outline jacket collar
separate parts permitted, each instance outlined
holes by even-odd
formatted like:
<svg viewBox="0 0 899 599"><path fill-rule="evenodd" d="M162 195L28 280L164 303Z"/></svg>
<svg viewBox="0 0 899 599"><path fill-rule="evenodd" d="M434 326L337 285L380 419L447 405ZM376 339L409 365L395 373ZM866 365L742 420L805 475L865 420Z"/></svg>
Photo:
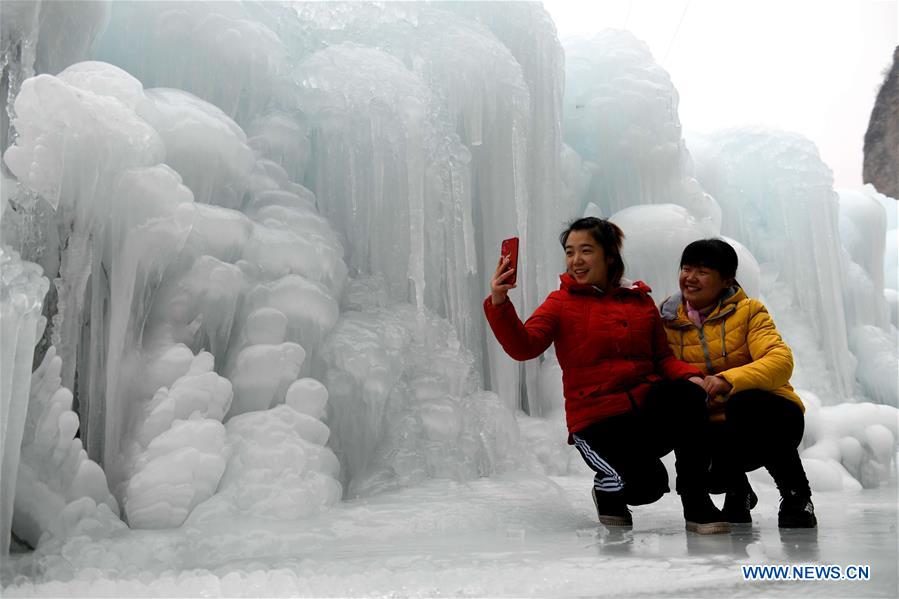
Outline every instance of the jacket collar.
<svg viewBox="0 0 899 599"><path fill-rule="evenodd" d="M604 295L606 292L598 286L578 283L569 273L560 274L561 288L570 293L588 295ZM647 294L651 292L651 288L642 281L632 281L623 277L620 281L619 286L610 290L610 295L629 294Z"/></svg>
<svg viewBox="0 0 899 599"><path fill-rule="evenodd" d="M662 304L660 310L662 319L669 322L673 326L681 327L694 325L687 316L686 311L681 293L676 293L665 300ZM706 322L730 313L734 305L747 298L745 292L737 282L735 285L726 291L716 307L706 318Z"/></svg>

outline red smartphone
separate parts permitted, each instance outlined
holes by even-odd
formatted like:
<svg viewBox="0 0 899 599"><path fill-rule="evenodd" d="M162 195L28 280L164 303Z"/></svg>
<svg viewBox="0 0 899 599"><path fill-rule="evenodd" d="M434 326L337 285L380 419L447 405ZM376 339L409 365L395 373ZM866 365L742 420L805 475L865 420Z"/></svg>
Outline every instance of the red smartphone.
<svg viewBox="0 0 899 599"><path fill-rule="evenodd" d="M511 278L505 280L505 284L513 285L516 284L517 278L518 259L519 247L519 237L512 237L503 241L501 247L501 255L510 258L510 268L516 269Z"/></svg>

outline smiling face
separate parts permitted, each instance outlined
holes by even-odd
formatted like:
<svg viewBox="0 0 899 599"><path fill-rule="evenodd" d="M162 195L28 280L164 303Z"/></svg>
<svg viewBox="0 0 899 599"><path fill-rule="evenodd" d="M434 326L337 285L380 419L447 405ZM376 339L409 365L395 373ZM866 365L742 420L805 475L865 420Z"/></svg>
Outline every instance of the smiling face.
<svg viewBox="0 0 899 599"><path fill-rule="evenodd" d="M696 310L702 310L716 303L725 290L731 287L735 281L731 279L723 279L721 275L717 270L707 267L683 264L681 268L679 278L679 286L684 299L690 303Z"/></svg>
<svg viewBox="0 0 899 599"><path fill-rule="evenodd" d="M588 230L575 230L570 232L565 243L566 263L567 272L573 277L577 283L584 284L597 285L604 290L608 285L608 271L611 260L606 258L604 250Z"/></svg>

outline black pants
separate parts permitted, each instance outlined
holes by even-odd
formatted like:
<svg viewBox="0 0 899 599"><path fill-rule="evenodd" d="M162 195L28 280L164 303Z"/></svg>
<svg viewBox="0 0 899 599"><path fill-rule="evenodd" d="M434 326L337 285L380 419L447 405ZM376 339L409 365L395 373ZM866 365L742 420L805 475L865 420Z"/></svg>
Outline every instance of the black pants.
<svg viewBox="0 0 899 599"><path fill-rule="evenodd" d="M687 381L667 381L655 384L642 407L637 411L612 417L594 424L574 434L575 445L588 465L596 472L594 485L598 492L620 492L628 505L640 505L655 502L669 490L667 472L660 458L674 449L676 457L677 493L696 491L706 492L709 458L707 437L708 427L705 393L699 386Z"/></svg>
<svg viewBox="0 0 899 599"><path fill-rule="evenodd" d="M743 490L748 484L745 473L763 466L768 470L781 492L790 491L808 491L808 481L799 457L798 448L804 432L804 416L798 405L787 399L769 392L755 389L735 394L728 399L725 410L726 421L710 423L710 440L712 447L712 474L710 482L712 492L720 493L729 490Z"/></svg>

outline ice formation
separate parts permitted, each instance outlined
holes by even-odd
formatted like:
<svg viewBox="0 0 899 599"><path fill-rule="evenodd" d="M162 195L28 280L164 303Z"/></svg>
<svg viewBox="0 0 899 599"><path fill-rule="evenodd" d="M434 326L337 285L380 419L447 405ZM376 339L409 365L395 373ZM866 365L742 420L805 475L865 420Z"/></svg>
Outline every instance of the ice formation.
<svg viewBox="0 0 899 599"><path fill-rule="evenodd" d="M473 355L462 348L450 323L428 312L419 313L412 304L387 305L386 281L381 277L354 280L347 290L345 310L321 354L327 366L325 383L329 391L336 452L341 456L350 496L369 495L376 491L409 486L434 476L464 480L513 468L521 462L519 435L513 412L505 408L496 394L479 390Z"/></svg>
<svg viewBox="0 0 899 599"><path fill-rule="evenodd" d="M0 475L3 483L0 489L0 533L3 539L8 539L11 532L17 473L19 465L28 409L31 381L31 370L35 344L46 322L41 313L43 298L47 291L49 284L38 266L21 260L18 253L0 246L0 304L2 343L0 353L2 368L0 382L0 422L2 437L0 463ZM5 540L0 546L6 551L7 544Z"/></svg>
<svg viewBox="0 0 899 599"><path fill-rule="evenodd" d="M750 128L683 140L674 84L642 43L626 32L611 31L561 47L548 14L536 3L415 3L99 2L87 4L3 2L3 54L12 137L4 141L3 218L2 539L16 532L56 574L78 563L132 570L181 542L157 535L130 563L114 549L128 545L126 528L175 529L192 538L237 519L316 522L315 537L334 536L329 514L375 496L492 477L557 498L543 477L583 471L579 456L565 445L559 366L552 352L522 366L506 358L485 328L481 306L503 237L522 237L519 287L511 297L526 315L557 285L563 262L556 236L566 221L586 213L608 217L624 228L627 276L646 280L658 302L676 289L677 258L686 242L723 234L739 251L741 285L766 302L797 357L794 380L808 406L804 458L815 491L871 488L896 480L896 202L873 189L833 191L830 172L809 140L784 132ZM43 366L31 374L35 345Z"/></svg>
<svg viewBox="0 0 899 599"><path fill-rule="evenodd" d="M60 385L61 360L51 345L42 363L33 373L19 464L15 485L16 498L13 516L13 529L18 537L33 547L37 546L43 535L58 538L67 538L74 514L80 519L93 519L113 527L118 523L119 505L109 491L105 474L98 464L88 458L77 435L79 424L78 416L71 411L72 397L71 391Z"/></svg>

